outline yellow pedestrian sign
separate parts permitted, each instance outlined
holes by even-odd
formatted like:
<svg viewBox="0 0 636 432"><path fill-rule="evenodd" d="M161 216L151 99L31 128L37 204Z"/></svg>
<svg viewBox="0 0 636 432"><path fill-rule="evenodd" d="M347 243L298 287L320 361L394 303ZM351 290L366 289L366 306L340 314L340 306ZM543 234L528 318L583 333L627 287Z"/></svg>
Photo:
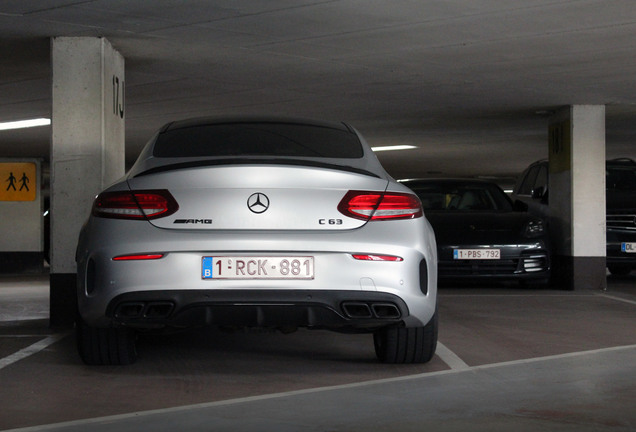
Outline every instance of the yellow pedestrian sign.
<svg viewBox="0 0 636 432"><path fill-rule="evenodd" d="M0 163L0 201L32 201L36 200L37 184L36 164L28 162L20 163Z"/></svg>

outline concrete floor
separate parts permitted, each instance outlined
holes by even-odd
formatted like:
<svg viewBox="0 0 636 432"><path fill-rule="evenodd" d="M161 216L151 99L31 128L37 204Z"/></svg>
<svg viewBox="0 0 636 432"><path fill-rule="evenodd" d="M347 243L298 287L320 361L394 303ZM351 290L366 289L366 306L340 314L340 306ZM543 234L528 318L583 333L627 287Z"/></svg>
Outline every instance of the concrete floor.
<svg viewBox="0 0 636 432"><path fill-rule="evenodd" d="M165 337L147 336L140 338L138 363L127 367L86 367L76 355L72 331L53 330L48 327L48 276L0 277L0 430L57 431L288 431L636 431L636 274L622 278L608 277L607 292L521 289L515 286L458 288L440 288L440 330L437 356L426 365L383 365L376 361L370 336L304 330L290 335L255 331L227 334L212 330L199 330Z"/></svg>

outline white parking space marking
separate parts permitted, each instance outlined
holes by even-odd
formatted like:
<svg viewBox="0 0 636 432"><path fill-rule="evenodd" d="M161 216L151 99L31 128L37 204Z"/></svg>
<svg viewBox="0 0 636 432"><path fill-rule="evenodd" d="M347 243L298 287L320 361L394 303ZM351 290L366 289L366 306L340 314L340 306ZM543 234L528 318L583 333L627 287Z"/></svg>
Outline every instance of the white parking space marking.
<svg viewBox="0 0 636 432"><path fill-rule="evenodd" d="M91 425L97 425L158 414L180 413L190 410L228 406L251 402L255 402L287 397L364 387L382 384L413 380L427 377L461 373L468 371L473 371L527 364L606 353L618 351L632 350L636 349L636 345L628 345L600 349L518 360L468 367L462 370L455 369L373 380L347 384L313 388L254 396L168 408L144 411L86 419L8 430L3 432L39 432L59 430L65 428L81 426L83 428Z"/></svg>
<svg viewBox="0 0 636 432"><path fill-rule="evenodd" d="M452 370L465 370L470 368L468 364L467 364L458 356L444 345L438 341L436 351L436 353L440 359L446 363Z"/></svg>
<svg viewBox="0 0 636 432"><path fill-rule="evenodd" d="M609 299L616 300L622 302L631 304L636 305L636 301L634 301L622 298L619 297L606 294L599 294L600 297L608 298Z"/></svg>
<svg viewBox="0 0 636 432"><path fill-rule="evenodd" d="M536 298L540 296L542 298L570 297L594 297L599 294L593 293L588 293L570 292L566 294L539 294L541 295L533 294L512 294L505 292L507 293L501 294L473 293L444 293L439 295L439 297L446 297L463 298L472 297L485 298L489 297L506 298L517 298L521 297L528 298Z"/></svg>
<svg viewBox="0 0 636 432"><path fill-rule="evenodd" d="M26 358L43 350L65 337L69 333L62 333L49 336L31 345L4 358L0 359L0 369Z"/></svg>

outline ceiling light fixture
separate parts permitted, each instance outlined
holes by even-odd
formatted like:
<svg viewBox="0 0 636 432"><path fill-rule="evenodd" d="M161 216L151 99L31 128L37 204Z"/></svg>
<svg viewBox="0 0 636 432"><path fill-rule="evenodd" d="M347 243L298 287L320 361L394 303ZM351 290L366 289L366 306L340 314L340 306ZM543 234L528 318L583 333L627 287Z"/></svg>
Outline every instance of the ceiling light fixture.
<svg viewBox="0 0 636 432"><path fill-rule="evenodd" d="M8 122L4 122L0 123L0 130L5 130L25 128L42 126L46 126L51 124L51 120L47 118L37 118L35 119L25 120Z"/></svg>
<svg viewBox="0 0 636 432"><path fill-rule="evenodd" d="M413 149L417 148L416 146L408 145L396 145L394 146L387 146L371 147L371 149L375 152L383 151L404 150Z"/></svg>

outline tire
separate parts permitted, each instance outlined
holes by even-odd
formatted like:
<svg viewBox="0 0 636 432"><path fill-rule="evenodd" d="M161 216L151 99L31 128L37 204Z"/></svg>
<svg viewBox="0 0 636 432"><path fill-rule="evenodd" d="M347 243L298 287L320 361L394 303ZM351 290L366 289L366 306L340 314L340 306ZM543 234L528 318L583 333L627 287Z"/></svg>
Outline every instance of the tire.
<svg viewBox="0 0 636 432"><path fill-rule="evenodd" d="M135 342L135 332L127 328L102 328L92 327L88 325L79 317L76 323L76 330L77 346L79 354L83 362L88 365L126 365L134 363L137 357Z"/></svg>
<svg viewBox="0 0 636 432"><path fill-rule="evenodd" d="M437 310L427 325L423 327L406 328L398 327L389 327L378 330L374 333L374 342L376 355L381 362L386 363L425 363L431 360L435 352L438 335L438 314Z"/></svg>
<svg viewBox="0 0 636 432"><path fill-rule="evenodd" d="M629 275L632 270L632 265L620 264L608 264L607 267L609 271L612 275L623 276Z"/></svg>

